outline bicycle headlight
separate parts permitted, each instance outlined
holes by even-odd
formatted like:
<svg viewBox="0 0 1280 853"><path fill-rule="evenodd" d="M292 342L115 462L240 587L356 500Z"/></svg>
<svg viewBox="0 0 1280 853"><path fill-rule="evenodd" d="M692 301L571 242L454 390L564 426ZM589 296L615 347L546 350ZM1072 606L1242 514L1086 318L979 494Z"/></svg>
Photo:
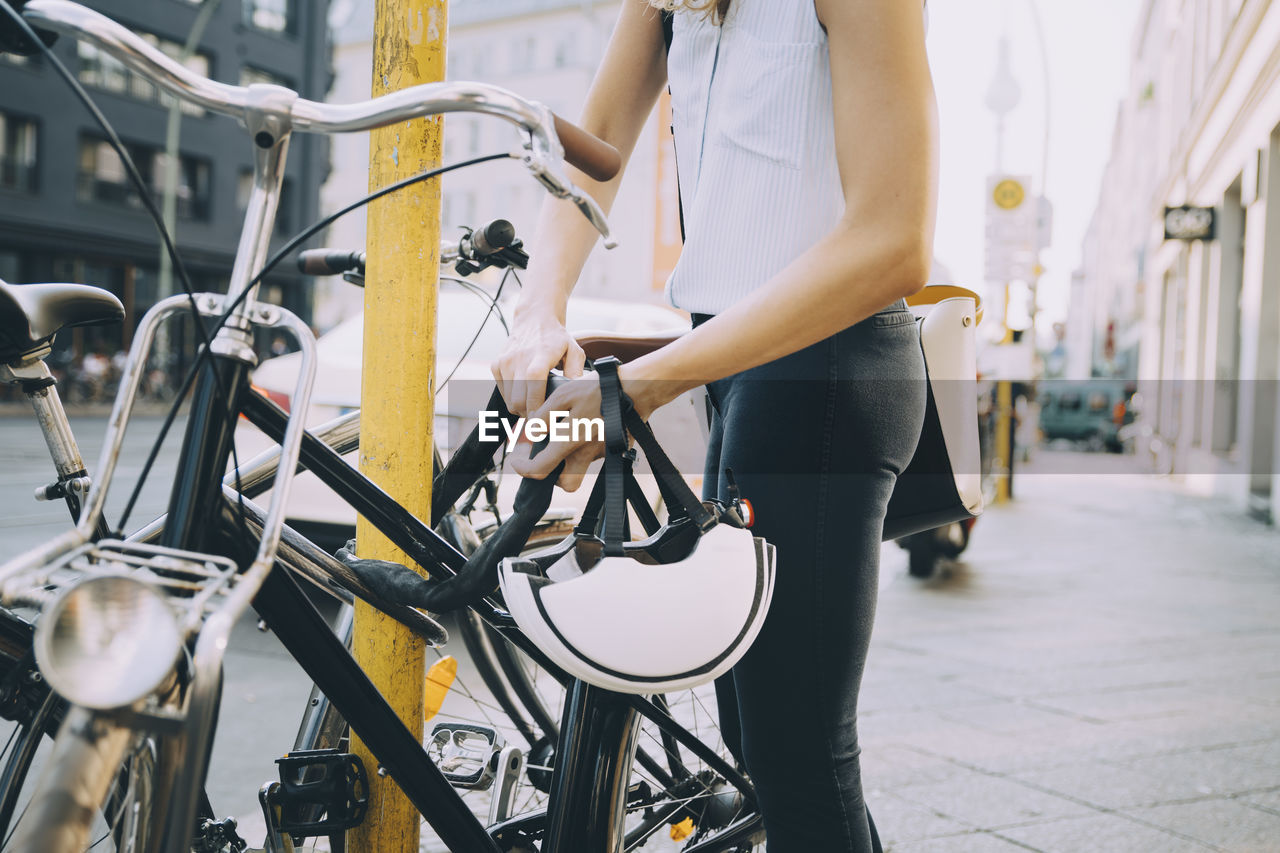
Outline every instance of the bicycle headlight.
<svg viewBox="0 0 1280 853"><path fill-rule="evenodd" d="M129 706L158 689L174 667L182 641L175 614L161 593L146 583L127 576L105 576L88 579L64 591L43 613L34 632L35 658L43 675L54 690L73 703L92 709L109 710Z"/></svg>

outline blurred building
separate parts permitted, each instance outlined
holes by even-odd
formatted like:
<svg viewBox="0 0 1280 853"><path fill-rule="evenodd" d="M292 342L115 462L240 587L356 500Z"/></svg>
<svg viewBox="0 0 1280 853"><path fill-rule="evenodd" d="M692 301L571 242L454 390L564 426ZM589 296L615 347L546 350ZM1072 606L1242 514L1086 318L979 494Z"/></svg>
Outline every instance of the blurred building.
<svg viewBox="0 0 1280 853"><path fill-rule="evenodd" d="M1280 216L1267 217L1269 207L1280 206L1280 5L1262 0L1146 0L1134 38L1130 96L1119 113L1113 157L1086 245L1082 275L1090 304L1095 372L1108 370L1111 360L1136 370L1143 391L1144 417L1174 449L1175 471L1204 475L1203 483L1261 519L1280 516L1280 404L1276 392L1280 370ZM1214 233L1204 239L1165 239L1165 208L1185 205L1214 211ZM1128 351L1137 344L1136 363Z"/></svg>
<svg viewBox="0 0 1280 853"><path fill-rule="evenodd" d="M99 347L108 354L128 345L139 318L161 296L158 275L160 244L152 221L99 128L56 72L41 57L27 58L0 55L0 277L9 282L78 281L109 288L123 299L127 313L126 326L77 329L58 338L57 356L64 361ZM176 241L197 290L224 291L232 266L251 177L253 143L236 121L183 105L179 153ZM324 0L204 0L218 2L197 49L185 62L190 69L226 83L273 82L299 90L304 97L324 99L331 76ZM116 129L158 201L166 172L164 148L170 97L91 46L62 37L53 48ZM329 166L326 139L299 133L292 141L274 244L318 217L320 187ZM174 58L179 58L200 6L199 0L87 0L87 4L125 25ZM310 296L300 275L284 266L265 283L262 296L309 318Z"/></svg>
<svg viewBox="0 0 1280 853"><path fill-rule="evenodd" d="M1157 177L1157 164L1149 149L1157 113L1146 68L1135 62L1129 85L1129 94L1118 109L1113 135L1111 156L1104 171L1098 204L1087 230L1082 249L1082 267L1074 284L1068 320L1069 377L1110 376L1134 377L1137 373L1144 287L1144 257L1151 224L1151 205Z"/></svg>
<svg viewBox="0 0 1280 853"><path fill-rule="evenodd" d="M449 4L447 78L492 83L546 104L561 116L576 120L619 13L620 0L454 0ZM620 245L609 252L598 245L574 293L607 298L658 302L680 244L668 120L661 119L666 96L642 132L608 221ZM532 240L537 213L547 194L516 161L498 161L450 173L444 177L442 219L446 238L458 234L458 226L480 224L499 217L512 221L531 254L538 252ZM340 102L369 97L372 56L373 3L336 0L333 11L335 83L331 100ZM494 117L451 114L445 118L444 162L451 163L479 155L519 149L521 133L513 126ZM323 194L325 209L334 210L367 193L368 140L363 134L334 139L334 168ZM332 284L317 315L318 326L338 321L361 303L358 291ZM364 213L359 210L333 226L327 239L331 245L364 246Z"/></svg>

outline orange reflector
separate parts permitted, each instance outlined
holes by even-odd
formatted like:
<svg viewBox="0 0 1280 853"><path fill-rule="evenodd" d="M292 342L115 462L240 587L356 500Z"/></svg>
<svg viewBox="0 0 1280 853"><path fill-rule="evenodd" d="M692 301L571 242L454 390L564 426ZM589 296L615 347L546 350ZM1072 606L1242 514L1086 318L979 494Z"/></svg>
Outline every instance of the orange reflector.
<svg viewBox="0 0 1280 853"><path fill-rule="evenodd" d="M252 388L262 394L282 408L286 413L290 412L290 406L291 402L290 395L279 391L270 390L254 384Z"/></svg>
<svg viewBox="0 0 1280 853"><path fill-rule="evenodd" d="M744 516L743 520L748 528L752 527L755 519L753 506L749 500L744 498L740 500L742 516Z"/></svg>
<svg viewBox="0 0 1280 853"><path fill-rule="evenodd" d="M680 822L670 826L670 837L675 842L679 842L687 838L693 833L695 826L691 818L687 817Z"/></svg>
<svg viewBox="0 0 1280 853"><path fill-rule="evenodd" d="M426 678L424 698L424 721L429 721L440 711L457 674L457 660L452 656L447 655L439 659L429 668Z"/></svg>

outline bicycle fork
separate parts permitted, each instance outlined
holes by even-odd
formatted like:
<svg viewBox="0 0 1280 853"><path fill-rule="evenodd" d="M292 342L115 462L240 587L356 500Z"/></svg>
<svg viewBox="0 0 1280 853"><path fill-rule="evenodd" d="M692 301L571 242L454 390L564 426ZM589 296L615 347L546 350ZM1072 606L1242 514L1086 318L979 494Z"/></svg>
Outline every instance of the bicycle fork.
<svg viewBox="0 0 1280 853"><path fill-rule="evenodd" d="M629 698L574 679L568 686L553 778L544 853L570 853L574 851L599 851L603 853L621 853L625 837L624 816L630 771L635 753L640 719Z"/></svg>

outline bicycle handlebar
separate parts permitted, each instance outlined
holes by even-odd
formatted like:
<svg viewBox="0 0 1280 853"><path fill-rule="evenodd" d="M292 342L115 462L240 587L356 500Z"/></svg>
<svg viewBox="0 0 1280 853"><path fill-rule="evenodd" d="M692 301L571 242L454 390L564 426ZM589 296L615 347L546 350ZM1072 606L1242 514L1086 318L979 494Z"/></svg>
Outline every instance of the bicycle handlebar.
<svg viewBox="0 0 1280 853"><path fill-rule="evenodd" d="M478 112L506 119L530 134L522 160L548 190L559 197L572 199L611 245L608 227L600 208L560 171L558 161L569 162L597 181L606 181L617 175L622 159L614 147L552 113L545 105L525 99L501 87L471 82L424 83L366 101L343 105L327 104L300 98L295 91L271 84L255 84L245 87L221 83L194 73L114 20L70 0L28 0L22 13L31 25L89 42L154 84L181 99L208 110L244 120L252 113L269 115L281 135L291 129L326 134L364 131L415 118L451 112Z"/></svg>
<svg viewBox="0 0 1280 853"><path fill-rule="evenodd" d="M300 252L297 259L298 270L306 275L319 276L327 276L338 275L351 270L363 272L365 264L365 252L359 251L322 248Z"/></svg>

